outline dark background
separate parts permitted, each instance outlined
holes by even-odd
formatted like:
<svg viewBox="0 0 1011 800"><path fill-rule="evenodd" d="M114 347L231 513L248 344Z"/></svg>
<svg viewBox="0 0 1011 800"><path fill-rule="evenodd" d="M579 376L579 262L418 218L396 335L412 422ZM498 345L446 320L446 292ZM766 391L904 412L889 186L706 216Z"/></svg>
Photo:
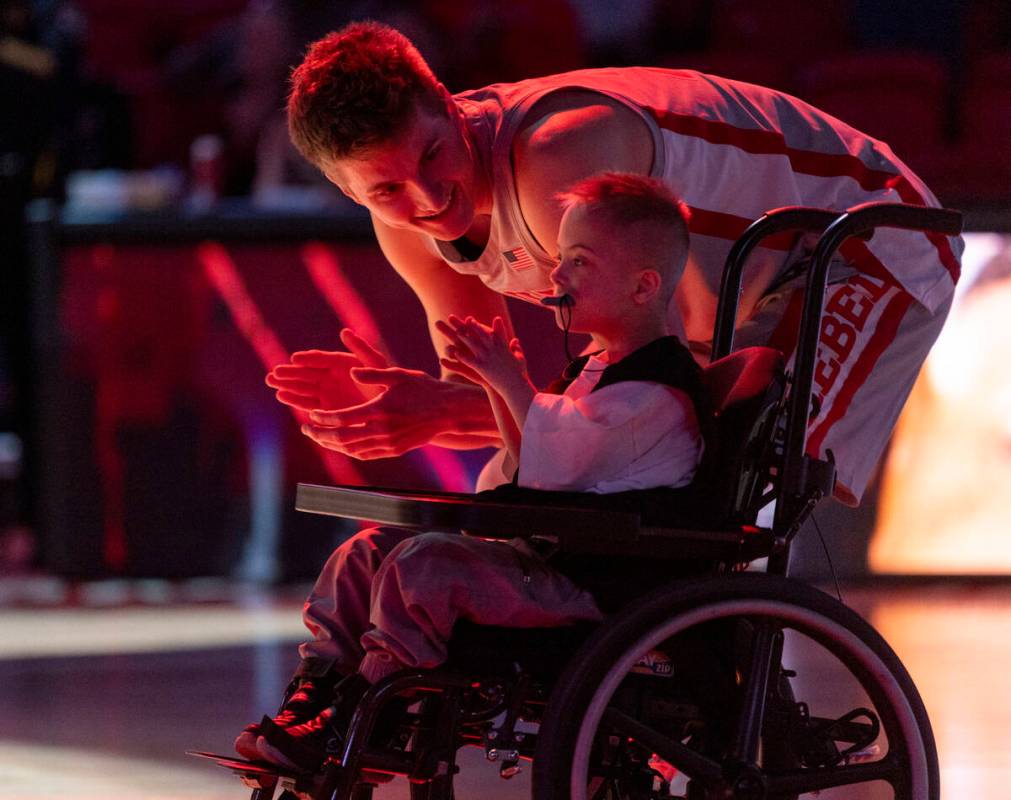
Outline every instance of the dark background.
<svg viewBox="0 0 1011 800"><path fill-rule="evenodd" d="M970 228L1007 230L1011 178L1011 11L998 1L738 0L609 3L586 0L517 0L502 3L195 0L0 0L0 275L0 435L0 549L0 575L39 571L71 577L232 575L280 581L312 575L344 527L290 511L294 482L356 477L371 483L460 487L478 468L482 454L418 455L355 467L320 455L298 432L297 422L262 384L267 349L207 272L207 243L222 246L263 327L282 351L335 345L342 324L308 276L304 246L317 242L339 261L402 365L434 370L419 306L382 260L363 219L293 155L283 135L284 80L308 42L356 17L389 20L412 37L451 91L585 66L642 64L701 69L786 90L889 142L946 204L966 209ZM841 575L863 576L876 487L857 510L828 505L818 514ZM534 376L544 382L563 359L549 317L520 309L521 328L539 330ZM801 571L828 574L817 536L804 536L797 556Z"/></svg>

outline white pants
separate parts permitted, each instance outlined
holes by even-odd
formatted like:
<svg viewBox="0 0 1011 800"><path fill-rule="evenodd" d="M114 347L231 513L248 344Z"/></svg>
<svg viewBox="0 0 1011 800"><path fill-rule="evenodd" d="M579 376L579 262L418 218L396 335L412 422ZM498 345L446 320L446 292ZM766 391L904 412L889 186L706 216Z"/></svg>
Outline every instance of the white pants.
<svg viewBox="0 0 1011 800"><path fill-rule="evenodd" d="M344 672L356 669L372 682L406 667L432 668L444 662L453 625L461 618L481 624L523 628L560 626L583 620L601 620L601 615L591 595L557 572L519 540L508 542L483 540L458 534L422 533L387 527L364 530L342 544L329 558L304 606L303 620L315 639L299 646L302 658L331 661Z"/></svg>

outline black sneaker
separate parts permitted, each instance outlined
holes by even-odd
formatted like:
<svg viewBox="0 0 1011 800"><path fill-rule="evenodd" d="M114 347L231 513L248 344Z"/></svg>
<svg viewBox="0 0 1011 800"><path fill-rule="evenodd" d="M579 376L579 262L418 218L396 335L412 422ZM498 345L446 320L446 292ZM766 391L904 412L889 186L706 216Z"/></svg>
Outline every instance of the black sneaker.
<svg viewBox="0 0 1011 800"><path fill-rule="evenodd" d="M332 703L311 719L295 725L283 726L266 717L260 724L256 747L258 759L289 768L311 771L319 767L328 756L337 753L343 744L351 718L359 702L370 685L360 674L356 673L342 679L333 689Z"/></svg>
<svg viewBox="0 0 1011 800"><path fill-rule="evenodd" d="M341 676L332 672L322 676L297 675L288 686L278 714L271 718L263 717L274 726L285 729L310 721L332 702L335 683ZM234 742L235 750L244 758L251 760L263 760L257 748L257 740L261 733L262 722L247 725Z"/></svg>

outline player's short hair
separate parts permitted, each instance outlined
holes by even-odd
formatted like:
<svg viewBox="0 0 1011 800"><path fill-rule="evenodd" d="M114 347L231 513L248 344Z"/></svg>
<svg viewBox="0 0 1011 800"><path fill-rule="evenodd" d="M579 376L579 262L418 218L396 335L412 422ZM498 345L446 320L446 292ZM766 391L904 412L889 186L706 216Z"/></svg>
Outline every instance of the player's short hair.
<svg viewBox="0 0 1011 800"><path fill-rule="evenodd" d="M689 210L686 204L662 182L653 178L631 173L605 172L581 180L557 196L564 209L579 205L601 214L617 228L639 228L627 240L627 247L640 250L645 262L660 272L665 284L665 293L671 291L683 273L689 250Z"/></svg>
<svg viewBox="0 0 1011 800"><path fill-rule="evenodd" d="M323 159L338 159L357 155L371 146L388 141L402 128L419 104L437 111L445 111L438 81L420 53L408 38L392 27L373 21L353 22L311 44L301 64L293 71L287 106L288 129L291 140L305 158L318 166Z"/></svg>

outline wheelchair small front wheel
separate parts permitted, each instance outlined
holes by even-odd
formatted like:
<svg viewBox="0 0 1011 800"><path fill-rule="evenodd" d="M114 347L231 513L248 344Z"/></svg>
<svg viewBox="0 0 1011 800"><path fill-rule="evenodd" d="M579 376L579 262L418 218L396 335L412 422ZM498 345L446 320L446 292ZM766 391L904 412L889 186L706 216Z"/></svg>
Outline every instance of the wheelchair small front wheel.
<svg viewBox="0 0 1011 800"><path fill-rule="evenodd" d="M666 586L611 617L577 652L553 689L539 733L533 776L533 800L649 800L733 798L779 800L798 797L939 800L937 752L927 715L915 686L897 656L877 632L855 612L824 593L793 580L760 574L744 574ZM758 630L772 631L784 670L768 677L762 718L753 721L759 736L756 755L747 762L733 755L742 729L750 650Z"/></svg>

